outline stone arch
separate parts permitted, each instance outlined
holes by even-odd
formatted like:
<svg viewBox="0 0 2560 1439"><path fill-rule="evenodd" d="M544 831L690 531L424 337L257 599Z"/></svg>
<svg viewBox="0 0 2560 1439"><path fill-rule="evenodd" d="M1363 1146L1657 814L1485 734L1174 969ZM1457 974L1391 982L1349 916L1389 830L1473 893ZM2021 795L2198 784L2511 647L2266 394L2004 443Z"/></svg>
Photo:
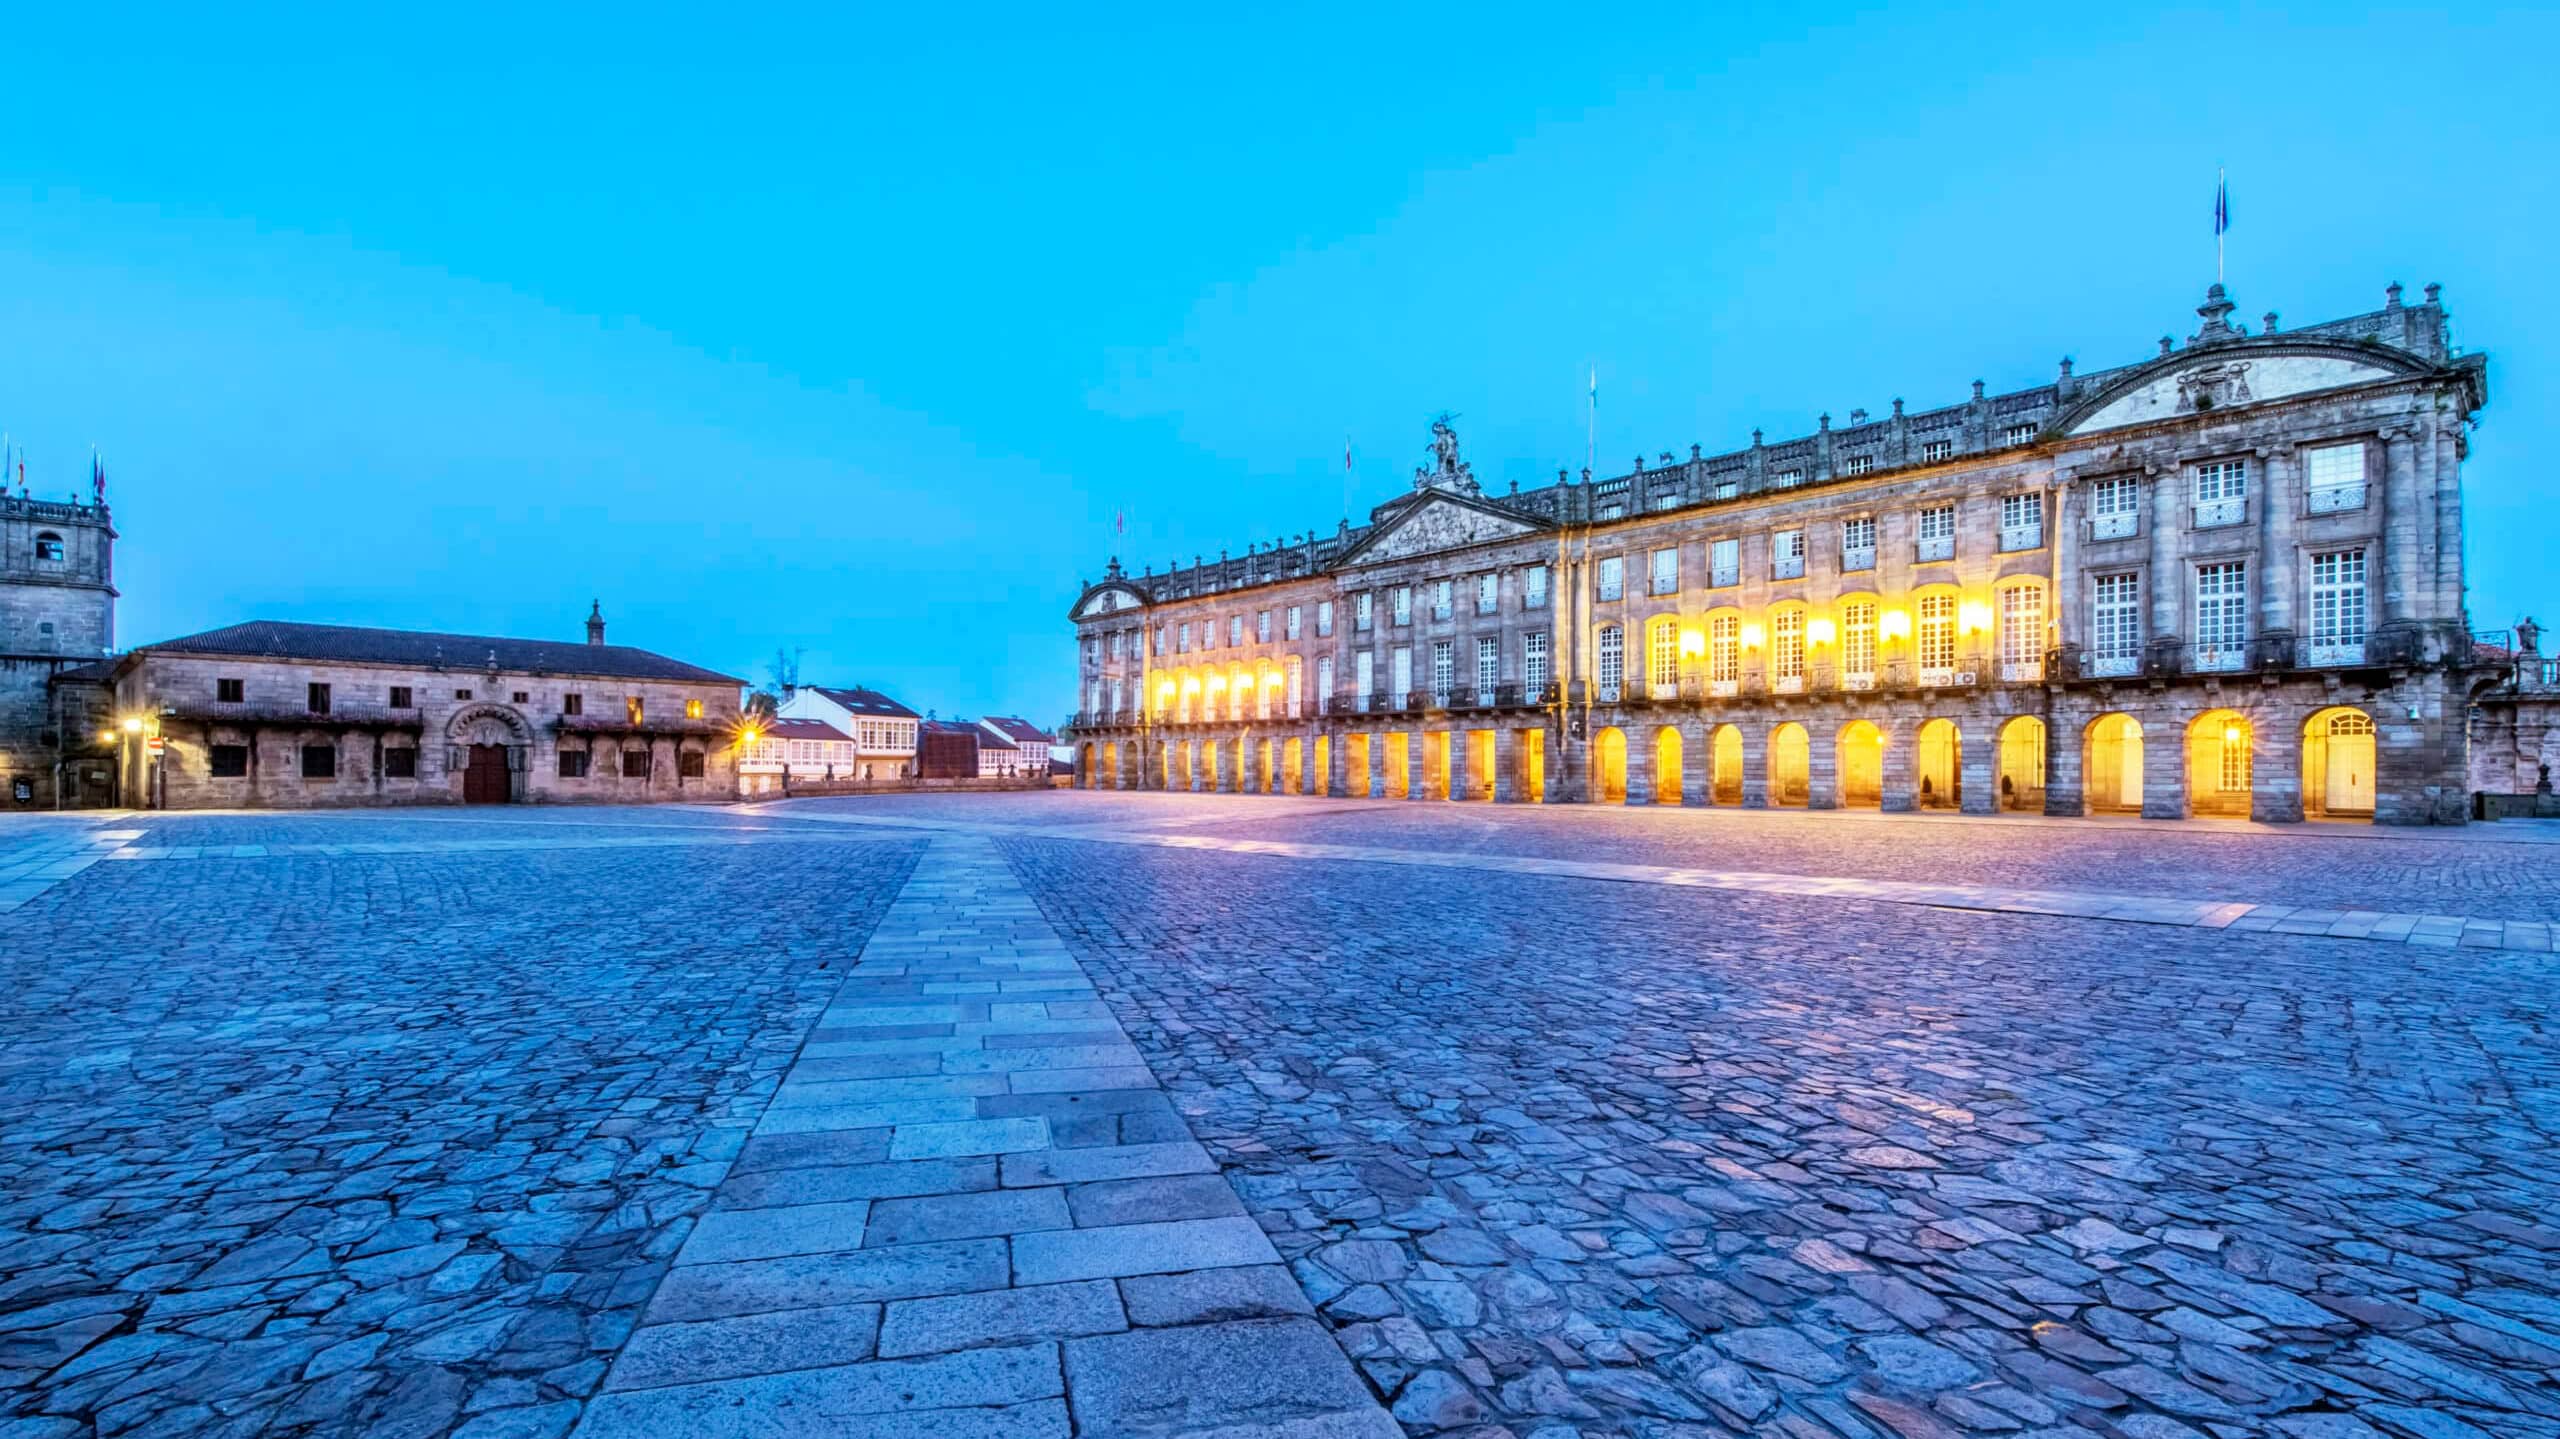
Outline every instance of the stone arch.
<svg viewBox="0 0 2560 1439"><path fill-rule="evenodd" d="M1676 805L1680 803L1683 774L1683 739L1676 726L1664 725L1659 727L1653 741L1653 799L1657 804Z"/></svg>
<svg viewBox="0 0 2560 1439"><path fill-rule="evenodd" d="M1767 791L1769 804L1774 807L1803 808L1808 806L1810 793L1810 736L1803 725L1791 721L1772 727L1767 740Z"/></svg>
<svg viewBox="0 0 2560 1439"><path fill-rule="evenodd" d="M2143 807L2144 765L2144 729L2129 713L2111 712L2090 720L2083 733L2083 783L2085 807L2089 813L2139 814Z"/></svg>
<svg viewBox="0 0 2560 1439"><path fill-rule="evenodd" d="M2047 771L2047 726L2039 716L2021 715L2007 720L1998 733L1996 784L1997 808L2005 812L2043 813Z"/></svg>
<svg viewBox="0 0 2560 1439"><path fill-rule="evenodd" d="M2355 706L2334 706L2316 711L2305 720L2303 731L2302 791L2307 818L2370 823L2374 816L2378 754L2376 725L2370 713Z"/></svg>
<svg viewBox="0 0 2560 1439"><path fill-rule="evenodd" d="M498 744L512 746L530 746L534 738L532 726L521 713L510 706L485 701L460 707L447 721L446 732L449 742L456 744Z"/></svg>
<svg viewBox="0 0 2560 1439"><path fill-rule="evenodd" d="M1614 725L1600 730L1594 737L1591 749L1591 796L1595 803L1623 803L1626 798L1627 743L1625 733Z"/></svg>
<svg viewBox="0 0 2560 1439"><path fill-rule="evenodd" d="M1709 736L1709 795L1711 803L1720 806L1741 806L1745 801L1745 746L1742 732L1736 724L1724 723L1716 726Z"/></svg>
<svg viewBox="0 0 2560 1439"><path fill-rule="evenodd" d="M1836 742L1840 803L1843 808L1881 809L1883 792L1883 761L1888 737L1878 725L1866 719L1856 719L1841 727Z"/></svg>
<svg viewBox="0 0 2560 1439"><path fill-rule="evenodd" d="M2189 813L2193 815L2244 819L2250 817L2255 775L2256 732L2250 717L2232 708L2215 708L2198 715L2186 728Z"/></svg>
<svg viewBox="0 0 2560 1439"><path fill-rule="evenodd" d="M1961 806L1962 742L1959 728L1953 720L1935 717L1922 723L1916 735L1913 780L1914 803L1920 809L1955 809Z"/></svg>
<svg viewBox="0 0 2560 1439"><path fill-rule="evenodd" d="M1116 789L1123 788L1125 783L1121 770L1121 751L1117 742L1106 742L1103 746L1102 771L1109 788Z"/></svg>

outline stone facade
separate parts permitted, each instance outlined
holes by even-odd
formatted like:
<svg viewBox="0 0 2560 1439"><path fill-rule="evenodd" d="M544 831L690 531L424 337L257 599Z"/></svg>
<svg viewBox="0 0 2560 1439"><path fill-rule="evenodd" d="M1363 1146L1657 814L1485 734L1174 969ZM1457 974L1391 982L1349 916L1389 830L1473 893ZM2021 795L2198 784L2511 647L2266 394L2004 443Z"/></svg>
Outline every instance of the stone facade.
<svg viewBox="0 0 2560 1439"><path fill-rule="evenodd" d="M722 799L735 795L740 680L628 647L604 645L600 618L587 645L318 626L254 623L138 649L113 666L114 708L126 730L119 743L119 783L128 803L155 808L307 807L474 802L627 802Z"/></svg>
<svg viewBox="0 0 2560 1439"><path fill-rule="evenodd" d="M1083 784L1440 798L2088 813L2460 823L2467 812L2466 713L2479 668L2463 611L2460 464L2485 388L2485 360L2452 349L2438 295L2299 330L2237 325L2217 284L2190 339L2140 363L2082 376L2065 360L2054 384L1918 413L1893 413L1727 454L1643 462L1623 475L1487 496L1443 423L1410 491L1335 532L1133 577L1114 564L1075 601L1082 702L1072 733Z"/></svg>
<svg viewBox="0 0 2560 1439"><path fill-rule="evenodd" d="M76 727L64 729L66 703L53 692L56 677L101 659L114 644L113 524L107 506L0 495L0 786L0 803L12 808L48 808L81 801L83 774L105 764L105 753L87 722L87 707L75 697L67 706Z"/></svg>

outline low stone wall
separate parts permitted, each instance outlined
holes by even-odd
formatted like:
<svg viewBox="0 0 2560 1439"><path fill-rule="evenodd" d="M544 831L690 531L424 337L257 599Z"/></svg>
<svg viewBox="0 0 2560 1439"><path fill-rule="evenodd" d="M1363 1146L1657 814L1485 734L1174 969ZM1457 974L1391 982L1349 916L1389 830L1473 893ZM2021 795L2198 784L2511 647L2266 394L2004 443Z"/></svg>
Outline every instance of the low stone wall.
<svg viewBox="0 0 2560 1439"><path fill-rule="evenodd" d="M2548 791L2532 793L2510 793L2476 792L2473 797L2473 818L2482 821L2494 821L2504 819L2541 819L2560 818L2560 796Z"/></svg>

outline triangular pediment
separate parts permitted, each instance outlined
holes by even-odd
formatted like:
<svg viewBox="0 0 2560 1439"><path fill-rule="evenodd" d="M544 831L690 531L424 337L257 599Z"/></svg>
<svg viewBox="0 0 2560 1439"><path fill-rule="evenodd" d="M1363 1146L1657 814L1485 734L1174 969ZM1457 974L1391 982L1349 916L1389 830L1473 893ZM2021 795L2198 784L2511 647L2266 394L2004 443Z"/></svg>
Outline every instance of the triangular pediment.
<svg viewBox="0 0 2560 1439"><path fill-rule="evenodd" d="M2404 376L2420 367L2412 358L2366 346L2323 344L2288 347L2280 340L2273 344L2259 341L2187 351L2129 374L2085 402L2058 426L2064 433L2078 435L2186 417L2215 409L2232 409Z"/></svg>
<svg viewBox="0 0 2560 1439"><path fill-rule="evenodd" d="M1378 563L1524 537L1550 528L1544 521L1485 502L1427 490L1416 495L1400 512L1382 521L1364 541L1341 559L1336 567Z"/></svg>

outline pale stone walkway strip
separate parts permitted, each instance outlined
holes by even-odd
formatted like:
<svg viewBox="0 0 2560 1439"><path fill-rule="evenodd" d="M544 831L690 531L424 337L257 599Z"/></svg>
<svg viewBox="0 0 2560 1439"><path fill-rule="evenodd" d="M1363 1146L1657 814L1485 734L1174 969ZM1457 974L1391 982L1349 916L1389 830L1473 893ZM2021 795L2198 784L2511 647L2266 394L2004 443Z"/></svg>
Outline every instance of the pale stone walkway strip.
<svg viewBox="0 0 2560 1439"><path fill-rule="evenodd" d="M92 828L71 822L59 822L23 836L0 853L0 913L16 909L62 881L87 869L142 833L138 830Z"/></svg>
<svg viewBox="0 0 2560 1439"><path fill-rule="evenodd" d="M1072 957L985 838L937 836L812 1034L581 1422L580 1439L820 1435L856 1439L1049 1439L1217 1434L1222 1439L1394 1439L1401 1431L1376 1402Z"/></svg>

